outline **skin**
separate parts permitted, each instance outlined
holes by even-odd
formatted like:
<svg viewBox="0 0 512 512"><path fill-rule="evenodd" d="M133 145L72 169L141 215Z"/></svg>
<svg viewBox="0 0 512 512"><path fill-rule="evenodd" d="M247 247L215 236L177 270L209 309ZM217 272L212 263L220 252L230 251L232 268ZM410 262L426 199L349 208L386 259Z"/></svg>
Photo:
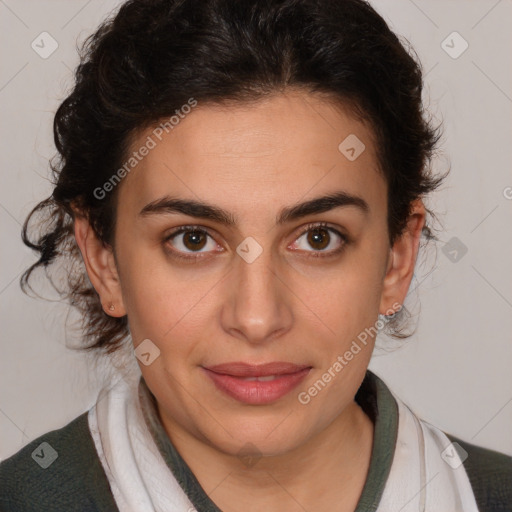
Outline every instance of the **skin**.
<svg viewBox="0 0 512 512"><path fill-rule="evenodd" d="M375 325L378 317L404 301L413 273L425 211L421 200L415 201L404 234L390 247L387 229L387 185L379 169L371 129L324 97L296 90L288 90L251 105L199 105L162 139L120 184L114 249L99 242L84 216L75 219L75 234L87 271L108 315L127 316L135 347L148 337L162 352L148 367L139 363L146 383L157 399L159 414L165 430L210 497L224 511L354 510L364 485L370 461L374 425L353 399L365 375L375 340L369 337L367 345L306 405L299 403L297 393L309 389L365 329ZM313 366L309 374L296 390L268 405L245 405L218 391L200 367L235 361L257 363L284 361ZM236 220L234 227L171 212L139 215L144 206L166 195L205 202L229 212ZM355 206L343 206L276 226L276 217L283 208L341 190L365 200L369 207L367 214ZM165 242L172 229L187 225L200 226L211 234L197 261L172 258L172 249L194 255L182 234ZM307 224L323 222L349 237L340 254L320 257L344 244L333 231L322 232L328 243L320 251L308 243ZM355 161L349 161L337 147L350 134L355 134L367 147ZM252 236L264 250L254 262L248 263L235 252L238 244ZM248 466L237 454L251 446L257 463ZM139 148L152 131L148 130L136 135L132 148Z"/></svg>

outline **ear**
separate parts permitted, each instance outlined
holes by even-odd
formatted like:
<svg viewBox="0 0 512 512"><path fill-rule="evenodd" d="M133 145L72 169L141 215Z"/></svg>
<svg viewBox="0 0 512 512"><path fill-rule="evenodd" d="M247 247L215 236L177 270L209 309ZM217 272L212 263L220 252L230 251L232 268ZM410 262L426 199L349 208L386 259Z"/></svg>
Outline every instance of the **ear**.
<svg viewBox="0 0 512 512"><path fill-rule="evenodd" d="M81 215L76 215L74 221L74 229L76 241L80 249L87 273L92 284L100 298L104 312L108 315L114 317L121 317L127 315L122 297L120 282L112 248L98 239L87 218Z"/></svg>
<svg viewBox="0 0 512 512"><path fill-rule="evenodd" d="M396 240L390 251L386 273L384 278L379 313L384 315L396 310L396 304L403 304L411 282L417 257L422 229L425 224L426 215L425 208L422 201L418 199L411 204L411 212L409 216L407 224L403 232Z"/></svg>

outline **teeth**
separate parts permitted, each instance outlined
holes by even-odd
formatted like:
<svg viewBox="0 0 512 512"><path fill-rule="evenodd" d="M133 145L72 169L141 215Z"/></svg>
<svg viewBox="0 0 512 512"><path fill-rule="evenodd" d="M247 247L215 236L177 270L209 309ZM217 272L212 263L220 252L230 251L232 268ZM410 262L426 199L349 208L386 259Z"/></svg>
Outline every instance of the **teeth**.
<svg viewBox="0 0 512 512"><path fill-rule="evenodd" d="M274 376L276 375L268 375L270 376L256 377L250 377L244 378L241 380L248 381L259 381L264 382L273 380L278 377Z"/></svg>

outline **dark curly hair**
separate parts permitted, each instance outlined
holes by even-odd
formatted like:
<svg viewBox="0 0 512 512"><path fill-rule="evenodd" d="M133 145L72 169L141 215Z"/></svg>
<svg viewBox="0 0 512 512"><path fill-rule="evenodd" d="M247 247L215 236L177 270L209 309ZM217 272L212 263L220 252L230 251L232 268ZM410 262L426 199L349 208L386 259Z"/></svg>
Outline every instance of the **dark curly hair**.
<svg viewBox="0 0 512 512"><path fill-rule="evenodd" d="M356 116L369 124L375 136L380 166L388 185L388 228L390 244L402 233L408 218L412 201L434 190L445 176L434 176L430 165L441 131L426 118L422 101L422 73L418 61L369 4L359 0L128 0L85 41L80 50L81 61L76 70L74 88L57 110L54 120L54 139L58 153L51 163L55 185L52 195L34 208L25 221L22 237L25 244L39 253L39 260L26 271L20 280L23 290L32 289L28 282L35 268L44 268L55 289L81 313L84 345L79 348L115 352L129 333L127 317L113 318L104 313L100 301L87 276L73 232L74 215L77 211L86 216L98 237L103 243L113 246L117 194L115 189L103 199L93 192L107 182L126 159L133 137L143 129L171 116L192 97L199 103L251 102L291 87L322 94L349 107ZM59 285L49 271L56 261L65 281ZM406 337L397 327L399 318L395 314L391 336ZM423 231L427 239L434 237L427 226Z"/></svg>

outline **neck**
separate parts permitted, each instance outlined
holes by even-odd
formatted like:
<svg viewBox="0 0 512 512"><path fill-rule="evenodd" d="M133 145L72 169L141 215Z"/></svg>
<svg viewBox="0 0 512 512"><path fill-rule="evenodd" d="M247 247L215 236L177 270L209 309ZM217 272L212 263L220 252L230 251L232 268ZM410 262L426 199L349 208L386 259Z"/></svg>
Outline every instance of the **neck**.
<svg viewBox="0 0 512 512"><path fill-rule="evenodd" d="M193 436L159 411L161 419L168 436L207 494L223 510L244 510L248 512L254 510L301 510L318 510L328 507L338 510L354 510L365 483L370 461L373 442L373 423L354 400L326 429L286 454L243 461L240 457L221 452L203 440Z"/></svg>

